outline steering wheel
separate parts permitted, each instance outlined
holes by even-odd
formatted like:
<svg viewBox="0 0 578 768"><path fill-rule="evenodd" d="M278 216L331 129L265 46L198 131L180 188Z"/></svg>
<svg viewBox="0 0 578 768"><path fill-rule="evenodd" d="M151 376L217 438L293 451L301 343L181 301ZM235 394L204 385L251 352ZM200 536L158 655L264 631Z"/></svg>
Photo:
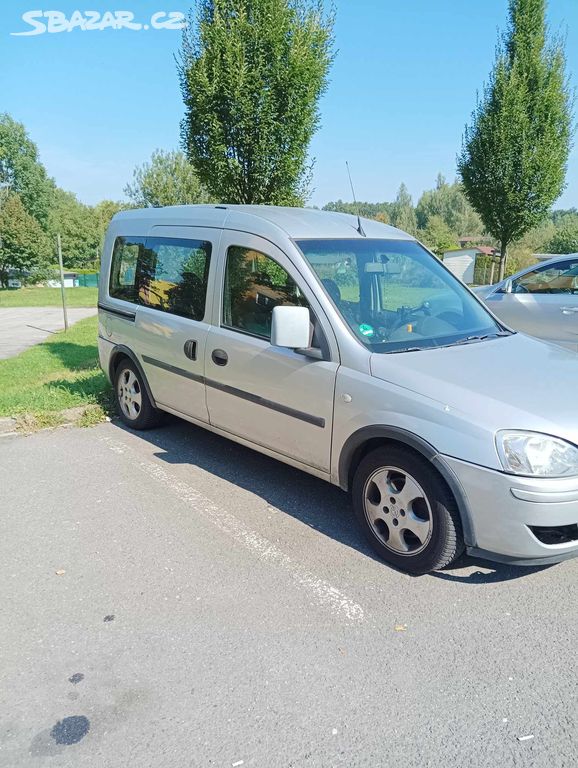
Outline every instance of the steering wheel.
<svg viewBox="0 0 578 768"><path fill-rule="evenodd" d="M399 321L399 326L409 322L418 314L422 312L424 316L431 316L431 305L429 301L425 301L417 307L405 306L399 307L396 314Z"/></svg>

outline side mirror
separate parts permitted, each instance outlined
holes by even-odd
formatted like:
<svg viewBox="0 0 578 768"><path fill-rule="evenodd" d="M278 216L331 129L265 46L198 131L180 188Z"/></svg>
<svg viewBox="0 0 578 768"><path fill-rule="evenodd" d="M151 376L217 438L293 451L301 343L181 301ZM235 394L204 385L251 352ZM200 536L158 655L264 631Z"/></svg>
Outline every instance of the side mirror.
<svg viewBox="0 0 578 768"><path fill-rule="evenodd" d="M503 285L502 292L505 293L512 293L513 286L513 282L509 277L504 283Z"/></svg>
<svg viewBox="0 0 578 768"><path fill-rule="evenodd" d="M275 306L272 315L271 340L271 345L282 347L293 349L306 348L310 346L310 316L309 309L305 307L293 306Z"/></svg>

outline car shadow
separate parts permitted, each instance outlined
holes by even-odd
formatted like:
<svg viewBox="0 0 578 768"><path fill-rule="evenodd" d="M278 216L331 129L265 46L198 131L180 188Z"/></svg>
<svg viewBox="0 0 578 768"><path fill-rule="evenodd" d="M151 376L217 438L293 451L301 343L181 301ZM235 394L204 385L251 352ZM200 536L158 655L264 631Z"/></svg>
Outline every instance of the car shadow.
<svg viewBox="0 0 578 768"><path fill-rule="evenodd" d="M378 561L358 528L349 504L348 495L336 487L258 452L174 417L169 417L167 424L162 428L135 433L118 420L113 421L120 429L135 434L156 447L155 456L168 464L194 466L257 495L269 505L292 516L312 528Z"/></svg>
<svg viewBox="0 0 578 768"><path fill-rule="evenodd" d="M189 465L198 467L214 476L236 485L260 497L271 506L291 516L313 529L353 549L379 563L383 563L366 541L353 515L349 495L332 485L251 449L174 417L169 417L164 428L135 432L115 418L114 423L120 429L147 441L157 449L154 456L171 465ZM497 583L519 578L545 567L521 568L471 558L465 555L447 570L428 574L430 577L467 584ZM477 565L485 570L472 570Z"/></svg>
<svg viewBox="0 0 578 768"><path fill-rule="evenodd" d="M504 582L516 579L551 568L552 564L533 566L518 566L498 563L464 555L446 570L442 570L429 574L434 578L446 581L473 584L487 584Z"/></svg>
<svg viewBox="0 0 578 768"><path fill-rule="evenodd" d="M96 343L85 345L69 341L58 334L56 339L45 345L44 349L51 355L59 360L63 367L70 371L74 371L97 367L98 365L98 348Z"/></svg>
<svg viewBox="0 0 578 768"><path fill-rule="evenodd" d="M98 402L112 409L113 405L112 390L107 384L106 375L99 369L91 369L81 378L72 381L65 379L53 379L46 383L46 388L50 390L63 390L78 397L80 402ZM83 368L71 369L72 370L86 370Z"/></svg>

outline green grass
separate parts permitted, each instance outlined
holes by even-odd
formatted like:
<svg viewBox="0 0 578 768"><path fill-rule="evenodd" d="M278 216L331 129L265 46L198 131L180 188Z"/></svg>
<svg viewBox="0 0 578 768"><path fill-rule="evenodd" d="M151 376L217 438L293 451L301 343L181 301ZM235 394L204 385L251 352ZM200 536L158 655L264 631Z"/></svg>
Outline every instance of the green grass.
<svg viewBox="0 0 578 768"><path fill-rule="evenodd" d="M16 289L0 289L0 308L19 307L38 307L61 306L61 288L33 287ZM78 288L65 288L67 307L92 307L97 305L98 288L80 287Z"/></svg>
<svg viewBox="0 0 578 768"><path fill-rule="evenodd" d="M0 416L14 416L24 427L31 428L55 425L65 420L61 412L65 409L81 406L89 406L85 413L79 415L79 424L86 425L102 420L111 405L111 391L109 383L99 367L97 345L97 317L92 317L72 325L67 333L61 332L54 335L48 340L25 351L16 357L0 361Z"/></svg>

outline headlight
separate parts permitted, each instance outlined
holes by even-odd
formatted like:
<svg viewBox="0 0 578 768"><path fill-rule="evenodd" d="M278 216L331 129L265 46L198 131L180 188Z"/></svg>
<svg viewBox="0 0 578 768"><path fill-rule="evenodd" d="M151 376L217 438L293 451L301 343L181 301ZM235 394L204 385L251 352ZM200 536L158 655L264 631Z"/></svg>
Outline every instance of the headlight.
<svg viewBox="0 0 578 768"><path fill-rule="evenodd" d="M519 475L547 477L556 477L578 475L578 448L564 440L540 433L504 430L497 433L496 439L498 453L504 470Z"/></svg>

